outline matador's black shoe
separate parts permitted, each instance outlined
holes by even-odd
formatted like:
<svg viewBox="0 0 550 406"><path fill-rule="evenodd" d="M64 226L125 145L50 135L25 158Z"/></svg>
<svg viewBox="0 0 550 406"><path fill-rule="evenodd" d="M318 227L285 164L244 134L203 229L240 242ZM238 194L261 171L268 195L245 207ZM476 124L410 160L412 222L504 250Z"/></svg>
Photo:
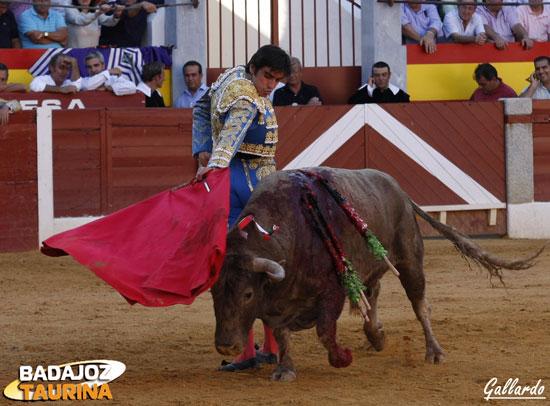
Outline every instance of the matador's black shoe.
<svg viewBox="0 0 550 406"><path fill-rule="evenodd" d="M256 343L255 346L255 354L256 358L259 363L273 364L277 364L277 354L267 353L263 353L259 351L259 347Z"/></svg>
<svg viewBox="0 0 550 406"><path fill-rule="evenodd" d="M222 362L220 369L220 371L229 372L233 372L239 370L243 370L252 368L255 369L259 369L260 367L258 360L255 358L251 358L241 362L232 362L230 363L224 360Z"/></svg>
<svg viewBox="0 0 550 406"><path fill-rule="evenodd" d="M257 349L255 353L256 357L256 361L257 359L258 363L273 364L277 364L277 356L278 355L274 354L263 353L258 350Z"/></svg>

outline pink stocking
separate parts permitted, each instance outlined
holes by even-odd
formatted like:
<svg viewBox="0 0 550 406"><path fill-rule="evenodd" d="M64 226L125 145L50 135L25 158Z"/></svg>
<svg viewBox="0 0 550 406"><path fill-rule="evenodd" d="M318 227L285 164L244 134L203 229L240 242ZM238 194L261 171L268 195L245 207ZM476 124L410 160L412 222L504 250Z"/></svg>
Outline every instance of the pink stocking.
<svg viewBox="0 0 550 406"><path fill-rule="evenodd" d="M261 347L260 352L267 354L277 354L278 352L278 346L276 341L273 335L273 329L268 327L264 324L264 344L262 348Z"/></svg>
<svg viewBox="0 0 550 406"><path fill-rule="evenodd" d="M239 356L238 358L233 361L234 362L241 362L255 357L254 339L253 328L250 331L246 348L245 349Z"/></svg>

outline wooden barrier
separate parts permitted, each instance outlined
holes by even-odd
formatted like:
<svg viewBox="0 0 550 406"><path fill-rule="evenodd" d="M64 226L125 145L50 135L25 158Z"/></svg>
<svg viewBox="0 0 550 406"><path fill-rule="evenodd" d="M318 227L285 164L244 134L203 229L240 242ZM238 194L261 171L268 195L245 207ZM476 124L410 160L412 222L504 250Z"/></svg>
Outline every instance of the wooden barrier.
<svg viewBox="0 0 550 406"><path fill-rule="evenodd" d="M0 252L7 252L28 250L37 248L38 223L37 196L36 113L32 112L21 112L10 116L9 125L0 126L0 200L1 204L0 211Z"/></svg>
<svg viewBox="0 0 550 406"><path fill-rule="evenodd" d="M280 139L277 156L278 168L318 165L351 168L371 167L386 171L396 178L411 197L441 220L469 234L506 234L506 176L503 127L506 121L501 102L472 103L468 102L419 103L379 106L375 105L353 106L289 107L277 108ZM192 178L196 171L196 162L191 156L192 109L108 109L64 110L52 111L53 215L57 218L105 215ZM34 249L38 247L37 140L42 142L45 136L36 125L37 113L29 111L11 115L9 125L0 127L0 193L2 204L0 215L0 252ZM550 124L547 119L549 103L534 101L532 114L512 119L533 121L535 201L549 202L550 167ZM470 196L465 188L479 188ZM432 231L427 228L422 230L427 236Z"/></svg>

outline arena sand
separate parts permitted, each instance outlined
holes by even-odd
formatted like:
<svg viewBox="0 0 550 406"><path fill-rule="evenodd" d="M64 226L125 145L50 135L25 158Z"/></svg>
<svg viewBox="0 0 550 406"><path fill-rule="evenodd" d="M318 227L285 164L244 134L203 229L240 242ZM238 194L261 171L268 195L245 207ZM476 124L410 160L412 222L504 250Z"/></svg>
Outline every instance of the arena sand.
<svg viewBox="0 0 550 406"><path fill-rule="evenodd" d="M547 401L531 400L530 405L545 404L550 398L550 247L541 255L536 266L526 271L504 271L506 288L473 265L471 269L447 240L427 240L424 265L427 281L427 294L433 309L432 322L435 334L447 355L446 363L436 365L424 364L425 345L422 330L397 279L390 272L383 278L379 312L387 337L386 348L380 352L369 349L358 316L349 314L346 307L338 323L338 341L353 351L354 361L349 368L335 369L328 364L326 352L318 341L314 329L292 334L292 350L298 373L297 382L279 383L270 381L272 366L263 365L260 370L224 374L216 370L223 358L215 350L213 342L215 321L210 293L201 295L193 305L156 308L132 307L114 290L70 257L52 258L33 252L0 255L0 293L2 308L0 315L0 385L3 389L16 378L20 365L55 365L82 360L107 359L121 361L127 366L126 372L110 384L113 401L59 401L55 404L161 405L466 405L487 404L483 388L495 376L501 386L510 378L518 378L519 385L535 385L540 378ZM506 258L525 256L538 250L545 242L538 240L489 239L476 241L496 254ZM492 405L524 405L526 400L491 400ZM0 398L0 404L16 405L21 403ZM256 323L257 339L261 343L261 324Z"/></svg>

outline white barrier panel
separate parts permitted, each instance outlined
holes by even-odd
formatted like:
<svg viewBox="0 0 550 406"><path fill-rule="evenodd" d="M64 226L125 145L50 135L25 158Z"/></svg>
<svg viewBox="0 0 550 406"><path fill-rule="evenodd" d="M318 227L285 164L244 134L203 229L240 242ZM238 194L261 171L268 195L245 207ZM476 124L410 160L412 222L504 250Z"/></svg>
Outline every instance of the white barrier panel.
<svg viewBox="0 0 550 406"><path fill-rule="evenodd" d="M535 239L550 238L550 203L546 202L530 202L532 203L514 204L508 204L507 219L507 228L509 237L514 238L530 238Z"/></svg>
<svg viewBox="0 0 550 406"><path fill-rule="evenodd" d="M41 107L37 109L37 171L38 193L38 244L40 248L43 241L55 234L83 225L100 217L54 218L53 177L52 109L45 107Z"/></svg>

